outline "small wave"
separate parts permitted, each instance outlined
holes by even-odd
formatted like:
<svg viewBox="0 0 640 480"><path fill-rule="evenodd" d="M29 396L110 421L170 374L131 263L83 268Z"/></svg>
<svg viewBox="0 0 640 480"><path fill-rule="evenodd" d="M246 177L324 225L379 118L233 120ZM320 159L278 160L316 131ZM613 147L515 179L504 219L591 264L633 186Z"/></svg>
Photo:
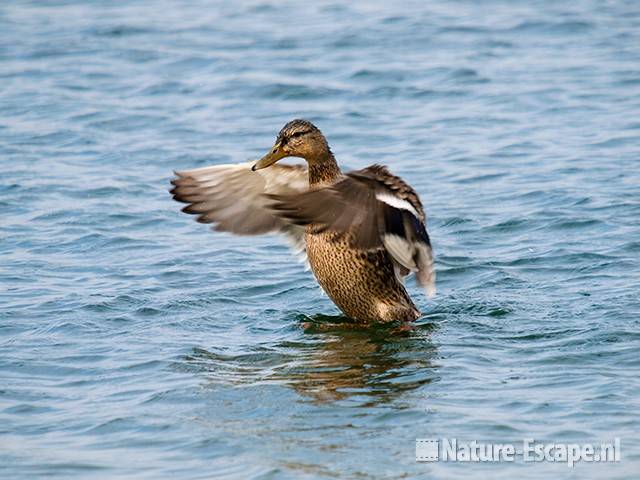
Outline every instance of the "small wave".
<svg viewBox="0 0 640 480"><path fill-rule="evenodd" d="M302 84L273 84L262 88L258 90L261 96L268 98L276 98L296 100L311 99L315 99L339 96L343 94L344 91L337 89L325 87L312 87Z"/></svg>
<svg viewBox="0 0 640 480"><path fill-rule="evenodd" d="M516 33L534 33L557 34L579 34L588 32L594 28L594 24L586 21L543 22L542 21L525 21L509 29L507 32Z"/></svg>

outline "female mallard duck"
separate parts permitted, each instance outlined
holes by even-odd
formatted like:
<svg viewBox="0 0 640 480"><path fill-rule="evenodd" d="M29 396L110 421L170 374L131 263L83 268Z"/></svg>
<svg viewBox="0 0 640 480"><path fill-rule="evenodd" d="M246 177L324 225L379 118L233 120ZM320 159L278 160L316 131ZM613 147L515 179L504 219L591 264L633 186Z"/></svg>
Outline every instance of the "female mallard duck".
<svg viewBox="0 0 640 480"><path fill-rule="evenodd" d="M256 163L228 164L178 172L171 191L174 199L188 204L183 211L197 216L200 223L214 223L216 230L249 235L280 231L288 235L306 254L310 267L322 288L339 308L349 317L364 322L413 321L421 315L404 288L403 279L410 271L416 272L417 282L432 296L435 290L435 276L431 246L425 226L425 216L421 202L415 191L399 177L392 175L385 166L375 165L343 175L340 170L324 136L316 126L306 120L293 120L282 128L272 149ZM273 165L284 157L302 157L309 166Z"/></svg>

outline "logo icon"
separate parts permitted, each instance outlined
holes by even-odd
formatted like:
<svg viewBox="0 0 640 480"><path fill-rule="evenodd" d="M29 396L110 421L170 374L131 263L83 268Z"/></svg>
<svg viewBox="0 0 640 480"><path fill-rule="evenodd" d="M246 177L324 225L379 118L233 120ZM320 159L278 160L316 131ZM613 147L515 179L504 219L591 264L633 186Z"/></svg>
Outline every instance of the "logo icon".
<svg viewBox="0 0 640 480"><path fill-rule="evenodd" d="M438 461L439 457L439 440L435 439L416 439L416 461L423 462L433 462Z"/></svg>

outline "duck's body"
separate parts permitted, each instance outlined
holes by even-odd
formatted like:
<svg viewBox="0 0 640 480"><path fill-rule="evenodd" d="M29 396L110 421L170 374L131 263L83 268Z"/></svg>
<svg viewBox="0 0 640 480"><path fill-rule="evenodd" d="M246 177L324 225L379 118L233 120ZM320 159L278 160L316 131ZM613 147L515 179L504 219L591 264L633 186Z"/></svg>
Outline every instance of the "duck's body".
<svg viewBox="0 0 640 480"><path fill-rule="evenodd" d="M349 239L333 232L324 232L318 234L308 233L305 237L309 264L319 284L335 304L349 317L367 322L400 320L412 321L420 317L420 312L412 302L404 286L396 277L392 260L384 249L371 250L367 251L355 249L350 245Z"/></svg>
<svg viewBox="0 0 640 480"><path fill-rule="evenodd" d="M296 120L284 126L271 152L254 165L244 164L215 166L191 171L179 172L172 191L175 199L190 204L182 211L198 214L200 223L216 223L216 229L242 234L254 234L277 230L284 232L305 250L310 267L323 290L347 316L362 322L413 321L421 314L411 300L401 280L411 271L415 271L419 283L432 293L434 289L435 276L429 239L424 226L424 214L418 195L403 181L378 165L343 175L319 130L309 122ZM308 170L298 166L279 165L263 170L286 156L301 156L307 160Z"/></svg>

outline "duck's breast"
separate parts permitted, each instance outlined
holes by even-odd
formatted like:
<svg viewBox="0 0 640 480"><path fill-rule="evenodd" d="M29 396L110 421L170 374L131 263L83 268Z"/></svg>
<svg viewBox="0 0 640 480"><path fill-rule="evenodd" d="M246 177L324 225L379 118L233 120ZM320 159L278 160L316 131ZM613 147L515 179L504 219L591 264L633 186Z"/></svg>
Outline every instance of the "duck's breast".
<svg viewBox="0 0 640 480"><path fill-rule="evenodd" d="M305 237L309 264L320 285L327 294L344 313L353 318L367 321L386 320L388 309L406 308L412 311L417 311L403 286L396 277L393 264L388 254L383 248L368 250L359 250L351 246L347 235L342 235L332 232L324 232L317 234L307 233Z"/></svg>

